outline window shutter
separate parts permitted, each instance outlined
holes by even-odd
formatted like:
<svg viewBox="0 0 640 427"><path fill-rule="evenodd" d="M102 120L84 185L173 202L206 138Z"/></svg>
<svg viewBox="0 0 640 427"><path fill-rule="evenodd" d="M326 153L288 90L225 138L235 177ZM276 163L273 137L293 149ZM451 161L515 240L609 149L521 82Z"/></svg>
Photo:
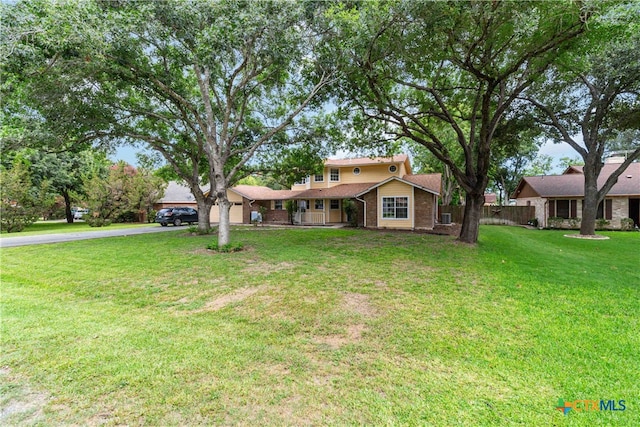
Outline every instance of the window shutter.
<svg viewBox="0 0 640 427"><path fill-rule="evenodd" d="M577 200L571 200L570 203L570 218L576 218L577 216Z"/></svg>
<svg viewBox="0 0 640 427"><path fill-rule="evenodd" d="M607 220L611 220L612 218L612 199L605 199L605 219Z"/></svg>
<svg viewBox="0 0 640 427"><path fill-rule="evenodd" d="M555 217L555 200L552 200L548 201L548 217L550 218Z"/></svg>

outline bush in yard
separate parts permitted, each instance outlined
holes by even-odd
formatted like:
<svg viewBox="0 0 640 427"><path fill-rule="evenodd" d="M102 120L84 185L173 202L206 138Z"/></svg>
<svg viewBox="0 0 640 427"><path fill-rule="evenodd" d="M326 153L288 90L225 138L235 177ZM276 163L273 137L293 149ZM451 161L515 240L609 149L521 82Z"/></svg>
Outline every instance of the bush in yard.
<svg viewBox="0 0 640 427"><path fill-rule="evenodd" d="M140 216L139 212L131 210L127 210L122 212L115 218L113 222L118 223L134 223L139 222Z"/></svg>
<svg viewBox="0 0 640 427"><path fill-rule="evenodd" d="M581 222L581 219L579 218L570 218L568 219L569 227L572 229L578 228Z"/></svg>
<svg viewBox="0 0 640 427"><path fill-rule="evenodd" d="M40 187L34 188L31 183L31 179L28 170L24 165L17 163L10 169L0 171L0 230L8 233L22 231L24 228L33 223L38 219L49 194L48 185L48 181L43 181Z"/></svg>
<svg viewBox="0 0 640 427"><path fill-rule="evenodd" d="M564 219L560 217L551 217L549 218L548 219L548 227L552 229L558 229L562 227L564 222Z"/></svg>
<svg viewBox="0 0 640 427"><path fill-rule="evenodd" d="M119 162L110 168L107 176L95 174L84 183L84 191L87 196L87 205L91 212L93 217L102 219L87 221L92 226L105 226L113 222L140 222L140 212L146 212L148 216L155 201L160 198L163 193L162 188L163 184L157 179L137 170L124 162Z"/></svg>
<svg viewBox="0 0 640 427"><path fill-rule="evenodd" d="M603 218L600 218L596 220L596 229L601 230L605 229L610 223L611 222Z"/></svg>
<svg viewBox="0 0 640 427"><path fill-rule="evenodd" d="M243 243L230 243L220 246L217 241L207 245L207 249L222 253L238 252L243 250Z"/></svg>
<svg viewBox="0 0 640 427"><path fill-rule="evenodd" d="M111 225L112 221L113 220L105 218L98 216L93 216L90 214L86 214L88 215L84 215L82 219L91 227L103 227Z"/></svg>
<svg viewBox="0 0 640 427"><path fill-rule="evenodd" d="M151 223L155 222L155 218L157 213L157 211L153 209L152 209L148 211L147 216L147 223Z"/></svg>
<svg viewBox="0 0 640 427"><path fill-rule="evenodd" d="M622 218L620 222L621 222L621 230L625 231L629 231L633 229L634 227L634 220L630 218Z"/></svg>

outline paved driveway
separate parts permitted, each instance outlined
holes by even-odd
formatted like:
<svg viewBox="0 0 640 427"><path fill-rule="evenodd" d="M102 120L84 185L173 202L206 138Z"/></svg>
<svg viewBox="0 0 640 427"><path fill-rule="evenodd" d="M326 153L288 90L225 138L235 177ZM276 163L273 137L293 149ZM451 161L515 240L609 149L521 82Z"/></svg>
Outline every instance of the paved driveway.
<svg viewBox="0 0 640 427"><path fill-rule="evenodd" d="M50 234L31 236L17 236L0 238L0 248L30 245L54 243L111 237L115 237L132 235L170 231L178 229L187 230L183 227L163 227L157 224L148 227L125 229L116 229L110 230L106 228L102 230L70 233Z"/></svg>

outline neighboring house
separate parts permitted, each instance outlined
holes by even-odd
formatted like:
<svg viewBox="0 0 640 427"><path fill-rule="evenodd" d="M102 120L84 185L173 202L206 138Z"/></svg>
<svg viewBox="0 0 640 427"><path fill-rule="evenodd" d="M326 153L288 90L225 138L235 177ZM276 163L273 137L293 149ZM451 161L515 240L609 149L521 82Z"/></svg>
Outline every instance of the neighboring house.
<svg viewBox="0 0 640 427"><path fill-rule="evenodd" d="M485 193L484 196L484 206L495 206L498 204L497 201L497 197L496 193Z"/></svg>
<svg viewBox="0 0 640 427"><path fill-rule="evenodd" d="M230 222L248 224L262 206L265 213L263 223L285 223L289 221L286 209L287 200L294 200L299 208L294 215L294 222L300 224L335 224L348 223L349 219L344 211L344 200L352 200L357 206L357 225L374 228L413 229L432 229L436 223L437 203L441 185L441 174L411 174L411 166L407 155L400 155L388 158L326 159L323 173L308 177L293 185L290 190L273 190L266 187L239 185L228 190L229 200L233 203L230 213ZM220 217L217 204L211 210L211 220L216 223Z"/></svg>
<svg viewBox="0 0 640 427"><path fill-rule="evenodd" d="M569 166L562 175L540 176L526 177L522 178L513 196L518 206L535 206L537 218L541 227L549 226L549 218L559 218L568 219L581 217L583 199L584 195L584 178L582 166ZM631 218L637 227L640 223L640 163L632 163L620 176L598 208L598 217L610 221L610 228L620 228L622 219ZM602 186L606 180L619 165L620 159L608 159L605 163L598 179L598 188Z"/></svg>
<svg viewBox="0 0 640 427"><path fill-rule="evenodd" d="M157 210L168 207L191 207L197 209L197 203L188 186L179 183L175 181L170 181L165 190L164 197L154 204L154 209Z"/></svg>

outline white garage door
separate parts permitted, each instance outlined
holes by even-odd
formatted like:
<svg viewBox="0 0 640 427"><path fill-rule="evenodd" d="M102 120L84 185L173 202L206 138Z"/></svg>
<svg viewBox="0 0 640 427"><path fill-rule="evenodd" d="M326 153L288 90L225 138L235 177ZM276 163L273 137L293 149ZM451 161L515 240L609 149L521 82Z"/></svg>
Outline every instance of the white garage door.
<svg viewBox="0 0 640 427"><path fill-rule="evenodd" d="M243 207L241 202L234 202L230 209L230 222L232 223L239 224L243 222ZM212 206L211 213L211 219L210 217L211 222L218 223L219 221L219 208L217 203Z"/></svg>

